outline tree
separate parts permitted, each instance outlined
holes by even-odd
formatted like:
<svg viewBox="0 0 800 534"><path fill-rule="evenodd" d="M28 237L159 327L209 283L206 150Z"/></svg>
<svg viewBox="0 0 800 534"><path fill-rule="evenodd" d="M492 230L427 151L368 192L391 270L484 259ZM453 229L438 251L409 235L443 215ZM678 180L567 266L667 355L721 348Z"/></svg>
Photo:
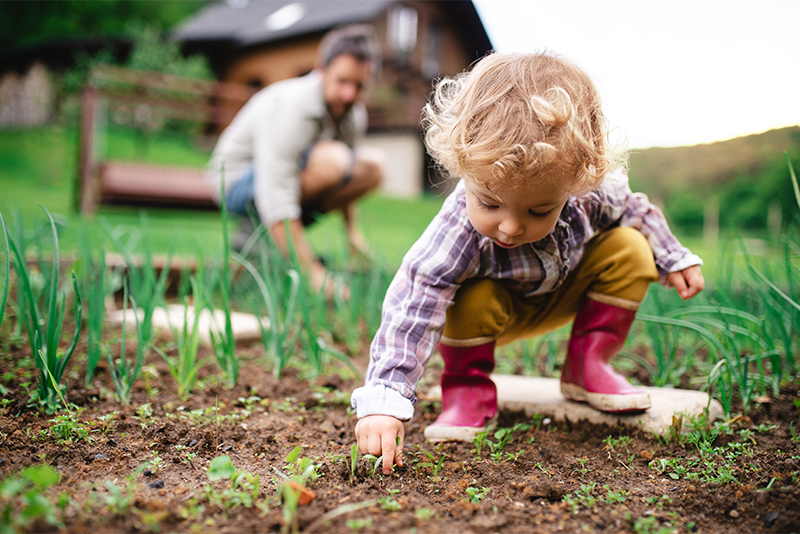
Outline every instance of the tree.
<svg viewBox="0 0 800 534"><path fill-rule="evenodd" d="M0 1L0 49L7 53L13 53L32 46L70 41L106 39L114 37L130 37L137 26L154 26L164 31L183 21L205 5L208 0L165 0L151 1L129 0L61 0L55 1L27 0L23 1Z"/></svg>

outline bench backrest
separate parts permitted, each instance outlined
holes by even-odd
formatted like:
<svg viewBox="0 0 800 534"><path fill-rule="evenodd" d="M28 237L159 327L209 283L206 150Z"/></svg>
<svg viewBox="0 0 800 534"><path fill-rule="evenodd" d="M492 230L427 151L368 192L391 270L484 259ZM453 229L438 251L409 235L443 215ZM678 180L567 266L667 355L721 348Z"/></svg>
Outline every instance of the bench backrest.
<svg viewBox="0 0 800 534"><path fill-rule="evenodd" d="M204 136L214 140L256 90L244 85L188 78L103 65L92 70L82 95L79 167L79 179L76 184L76 204L82 213L93 213L98 203L122 201L137 204L167 204L178 207L196 208L213 206L198 169L178 169L141 163L104 161L95 154L97 119L101 105L111 111L126 110L132 123L140 127L154 129L168 119L201 123ZM193 191L192 181L196 178L200 193Z"/></svg>

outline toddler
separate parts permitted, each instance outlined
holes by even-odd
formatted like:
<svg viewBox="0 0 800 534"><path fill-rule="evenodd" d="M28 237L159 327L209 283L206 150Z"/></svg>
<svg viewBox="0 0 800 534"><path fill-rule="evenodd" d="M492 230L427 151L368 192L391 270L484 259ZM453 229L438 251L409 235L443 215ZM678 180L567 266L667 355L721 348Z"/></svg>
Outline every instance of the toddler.
<svg viewBox="0 0 800 534"><path fill-rule="evenodd" d="M352 404L357 411L356 435L361 452L383 457L383 472L388 474L395 463L402 466L403 422L412 419L416 385L436 345L444 361L441 414L423 433L430 441L471 441L497 412L496 388L490 377L496 346L551 331L571 321L573 325L560 380L561 394L605 412L639 412L650 408L649 394L630 384L607 364L623 344L651 281L674 287L684 300L703 290L702 261L681 245L671 233L662 214L644 195L631 193L623 166L608 141L608 133L597 90L589 76L574 64L553 54L495 54L483 58L471 71L439 82L424 112L427 148L437 163L459 182L427 229L407 253L387 293L383 306L382 322L371 346L371 359L364 386L353 391Z"/></svg>

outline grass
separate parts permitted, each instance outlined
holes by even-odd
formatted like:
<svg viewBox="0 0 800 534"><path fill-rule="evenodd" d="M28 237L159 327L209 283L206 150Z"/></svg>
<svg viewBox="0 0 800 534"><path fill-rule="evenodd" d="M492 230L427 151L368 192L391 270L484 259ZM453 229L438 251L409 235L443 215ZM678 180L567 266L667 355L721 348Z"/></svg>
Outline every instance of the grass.
<svg viewBox="0 0 800 534"><path fill-rule="evenodd" d="M797 377L796 351L800 326L800 306L794 297L800 277L798 236L786 233L779 244L738 237L715 246L693 242L685 243L706 260L707 291L685 304L671 291L656 286L650 291L627 347L628 365L642 364L657 386L676 386L687 375L693 387L707 389L721 401L727 415L737 397L745 410L759 395L776 394L784 380ZM201 301L218 302L219 291L228 314L236 292L229 286L227 239L236 228L217 213L182 211L103 208L96 217L85 219L71 209L75 171L76 136L74 130L53 128L0 132L0 163L12 172L0 173L0 186L6 192L0 210L10 212L9 241L21 243L16 261L21 264L29 243L39 243L42 225L55 232L56 224L41 225L41 215L31 212L31 198L52 202L48 209L61 214L58 237L51 240L55 254L81 251L82 242L112 242L131 267L128 248L145 250L145 262L142 273L129 268L130 288L139 305L145 308L145 319L162 300L164 281L148 270L151 256L165 252L195 256L198 249L224 266L219 285L199 288L202 279L195 280L194 296L207 293ZM258 266L235 257L256 288L246 309L268 317L277 328L264 337L264 345L279 376L293 352L305 353L304 363L313 376L320 376L332 357L347 361L347 357L333 347L337 341L345 344L349 353L358 353L361 339L370 339L375 330L388 277L362 278L348 267L341 216L326 216L308 232L314 248L340 270L350 286L358 289L349 303L336 302L332 313L321 298L309 290L291 262L262 261ZM391 274L438 209L442 198L424 198L414 202L373 195L360 203L361 225L376 254L378 272ZM169 139L146 140L124 131L111 130L106 140L108 156L201 166L209 154L187 143ZM522 352L502 352L513 360L510 365L534 373L542 352L548 354L545 374L553 374L557 366L553 355L567 337L558 332L523 347ZM187 316L183 335L174 334L179 344L178 361L186 362L182 391L187 395L194 378L196 341L191 335ZM46 284L50 274L50 296L56 293L58 266L48 267L40 252L39 266ZM220 344L219 361L231 363L232 352ZM231 382L235 383L234 367L223 365ZM504 458L501 446L492 452L500 459ZM51 316L60 320L51 300ZM269 250L260 249L262 258L269 257Z"/></svg>
<svg viewBox="0 0 800 534"><path fill-rule="evenodd" d="M0 203L0 211L6 215L18 210L25 225L30 226L41 218L38 203L45 204L53 214L65 222L59 236L62 252L67 253L79 250L81 229L85 227L91 239L104 235L102 220L112 227L136 229L140 228L140 209L126 207L100 207L94 217L84 218L74 210L74 187L77 174L78 137L75 128L58 127L0 130L0 189L3 193ZM360 203L359 217L362 228L378 259L389 265L398 265L402 256L422 232L441 204L443 198L426 198L416 201L373 195ZM154 253L165 254L174 238L177 244L175 255L194 255L198 241L204 244L206 253L214 256L223 249L219 214L215 212L148 208L150 227L143 237ZM210 152L196 147L189 142L165 138L156 138L144 143L133 133L112 130L105 142L107 156L119 159L143 159L151 162L202 167L208 159ZM310 229L309 240L320 254L331 257L343 250L344 231L340 216L326 216ZM229 232L235 232L237 223L232 219Z"/></svg>

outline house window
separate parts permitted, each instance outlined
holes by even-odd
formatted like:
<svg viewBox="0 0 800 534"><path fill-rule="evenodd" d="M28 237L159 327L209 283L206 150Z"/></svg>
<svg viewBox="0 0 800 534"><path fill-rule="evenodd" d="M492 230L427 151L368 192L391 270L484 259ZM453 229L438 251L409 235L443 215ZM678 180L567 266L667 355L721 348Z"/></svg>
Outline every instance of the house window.
<svg viewBox="0 0 800 534"><path fill-rule="evenodd" d="M402 63L405 63L409 54L416 47L417 39L418 13L414 8L403 6L399 6L389 11L388 28L388 37L389 45L396 54Z"/></svg>
<svg viewBox="0 0 800 534"><path fill-rule="evenodd" d="M421 71L424 76L432 79L438 77L441 72L441 63L442 41L443 39L441 26L435 23L429 25Z"/></svg>

